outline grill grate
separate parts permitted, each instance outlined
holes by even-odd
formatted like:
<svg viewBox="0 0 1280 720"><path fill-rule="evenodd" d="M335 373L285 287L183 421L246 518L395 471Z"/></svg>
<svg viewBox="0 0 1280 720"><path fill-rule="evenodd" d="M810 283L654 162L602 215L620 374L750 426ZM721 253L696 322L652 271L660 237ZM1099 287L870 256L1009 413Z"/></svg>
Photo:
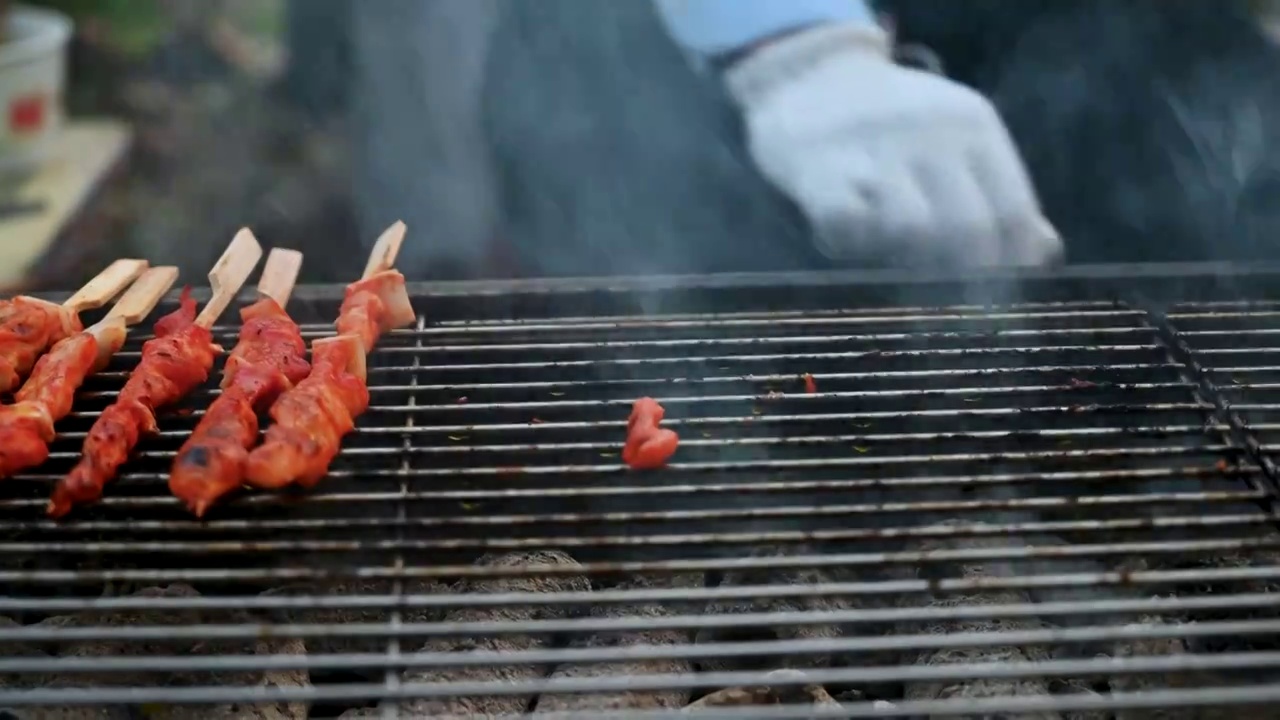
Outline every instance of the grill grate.
<svg viewBox="0 0 1280 720"><path fill-rule="evenodd" d="M214 390L169 416L100 504L56 525L40 515L52 481L71 466L85 431L133 366L144 331L85 390L44 468L0 485L0 701L12 717L83 717L244 718L545 716L754 718L980 716L1068 718L1280 716L1280 539L1270 507L1270 456L1280 427L1280 301L1267 291L1280 272L1171 268L1086 269L1022 281L1016 293L991 281L961 285L878 276L731 277L675 280L443 285L418 289L419 325L393 334L370 359L372 406L326 480L309 496L244 495L195 523L166 495L165 470ZM625 472L617 455L631 401L644 394L659 398L682 442L674 464L658 473ZM309 338L328 334L337 291L300 287L294 310ZM1214 404L1225 402L1248 426L1238 426ZM230 346L234 327L215 333Z"/></svg>

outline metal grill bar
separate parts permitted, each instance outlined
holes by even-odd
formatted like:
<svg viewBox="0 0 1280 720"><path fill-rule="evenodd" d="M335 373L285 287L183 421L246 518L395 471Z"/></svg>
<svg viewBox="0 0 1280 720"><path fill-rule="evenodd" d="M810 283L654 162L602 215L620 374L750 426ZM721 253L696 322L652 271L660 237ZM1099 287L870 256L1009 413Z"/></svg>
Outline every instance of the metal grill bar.
<svg viewBox="0 0 1280 720"><path fill-rule="evenodd" d="M270 632L277 637L319 637L333 635L349 637L438 637L535 633L632 632L655 628L693 630L708 628L763 627L775 625L865 624L999 618L1170 612L1237 609L1265 609L1280 606L1280 598L1267 594L1243 594L1220 598L1151 598L1143 600L1100 601L1086 605L1062 602L942 608L884 609L815 613L792 612L746 613L732 616L672 615L659 618L619 618L606 621L586 619L528 621L521 623L485 622L444 624L428 623L407 623L396 629L377 624L307 625L283 624L273 625ZM5 641L30 642L69 640L255 639L264 631L262 625L205 625L200 627L52 628L30 627L4 633ZM279 604L270 607L306 607L321 606L339 608L373 607L392 603L394 596L379 598L323 598L332 602L297 602L291 605ZM187 607L215 608L224 606L187 603L164 603L164 608ZM130 609L153 607L136 603L105 606ZM64 610L86 609L84 604L63 605ZM407 608L416 606L412 596L405 596ZM95 603L92 607L104 610L103 604ZM621 599L634 602L633 595Z"/></svg>
<svg viewBox="0 0 1280 720"><path fill-rule="evenodd" d="M449 608L461 605L486 608L508 605L546 605L617 604L647 602L707 601L766 598L913 594L936 588L950 592L987 588L992 590L1081 587L1107 584L1173 586L1194 581L1225 582L1280 579L1280 568L1268 567L1089 575L1080 573L1020 578L989 578L980 583L962 580L885 582L872 584L828 583L810 585L695 588L680 591L632 590L624 592L599 590L588 593L531 594L525 593L492 594L468 593L463 600L455 596L406 594L400 603L406 608ZM36 600L0 599L0 607L9 612L30 608L48 611L151 609L290 609L375 607L393 603L394 595L343 595L298 598L269 596L204 598L196 597L108 597L89 600L46 599ZM1102 605L1103 601L1075 605L1081 614ZM6 636L15 639L25 637L24 632ZM1036 607L1054 607L1054 603L1039 603ZM333 632L339 634L346 632L335 626ZM1248 595L1227 596L1238 600ZM745 613L736 617L751 617ZM534 625L522 624L526 629Z"/></svg>
<svg viewBox="0 0 1280 720"><path fill-rule="evenodd" d="M165 493L166 466L216 391L205 391L163 422L101 504L62 524L39 516L49 484L72 463L89 424L114 396L138 356L140 336L84 390L45 467L0 486L0 708L171 706L205 704L229 718L231 703L274 703L278 718L402 716L668 717L709 690L765 685L780 704L707 711L699 717L911 717L1109 709L1243 707L1272 701L1280 670L1280 547L1266 474L1280 425L1280 302L1267 296L1279 275L1240 274L1244 303L1219 273L1170 276L1168 271L1094 271L1094 284L1064 276L1029 279L999 307L973 302L974 288L922 279L913 286L831 279L703 279L421 288L419 325L393 334L370 359L371 408L324 482L310 495L244 495L196 524ZM644 394L659 398L682 442L674 463L659 473L629 473L618 458L630 402ZM306 337L327 335L337 297L299 288ZM817 685L843 707L795 706L794 690ZM1162 287L1180 301L1159 308L1116 300L1131 289L1153 297ZM889 302L850 299L867 286L895 297Z"/></svg>
<svg viewBox="0 0 1280 720"><path fill-rule="evenodd" d="M502 653L479 651L467 653L413 653L390 659L385 653L329 655L312 658L287 655L251 657L209 657L157 656L130 658L107 667L92 659L61 658L53 660L26 659L0 662L0 672L93 672L233 670L311 668L347 669L354 668L383 668L397 665L410 668L435 667L439 668L574 663L616 663L677 657L699 659L722 657L803 655L818 653L873 652L883 650L910 650L1045 645L1073 642L1175 638L1190 639L1225 635L1268 636L1280 631L1280 621L1244 621L1228 623L1205 623L1183 628L1147 625L1106 626L1000 633L955 633L941 638L927 635L903 635L879 638L729 643L707 643L680 647L635 645L626 648L580 650L572 649ZM1022 668L1023 675L1034 676L1037 664ZM593 688L588 684L572 691L588 691ZM493 694L489 687L473 694ZM507 690L500 694L520 694L520 690ZM1158 666L1163 659L1152 659L1153 664ZM1264 654L1268 657L1280 658L1280 654Z"/></svg>
<svg viewBox="0 0 1280 720"><path fill-rule="evenodd" d="M839 710L806 706L773 706L766 708L739 707L729 711L712 709L696 714L699 718L781 720L819 718L876 717L953 717L958 712L981 715L989 713L1029 713L1049 711L1188 708L1195 709L1206 707L1224 709L1246 705L1266 705L1280 699L1280 688L1255 688L1167 691L1113 696L1109 698L1070 696L1052 699L1026 698L969 699L961 712L949 701L913 702L892 705L881 702L845 705ZM312 701L383 697L382 685L335 685L323 688L243 688L250 702L262 703L283 700ZM764 674L727 673L705 676L694 683L681 683L682 678L656 678L637 687L642 690L661 679L664 687L701 688L703 678L712 686L726 682L757 683ZM64 691L55 701L74 706L83 706L97 701L99 696L117 704L126 704L135 697L127 691L105 689L91 692ZM211 688L164 689L156 694L159 703L215 703L221 694ZM611 716L623 720L682 720L688 716L677 712L635 711ZM549 713L545 716L557 720L598 720L598 714L581 713ZM425 691L422 687L404 684L394 698L411 698ZM439 715L435 720L473 720L471 715ZM612 689L625 687L623 683L611 679L601 681L601 687ZM32 700L51 699L51 693L31 693ZM812 680L820 682L830 679L826 674L819 674Z"/></svg>

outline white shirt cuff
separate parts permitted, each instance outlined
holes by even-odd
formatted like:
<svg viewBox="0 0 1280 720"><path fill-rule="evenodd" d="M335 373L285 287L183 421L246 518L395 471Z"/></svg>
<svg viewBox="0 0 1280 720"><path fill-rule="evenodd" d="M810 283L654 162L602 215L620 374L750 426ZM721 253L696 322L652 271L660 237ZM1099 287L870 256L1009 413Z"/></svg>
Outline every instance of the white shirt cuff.
<svg viewBox="0 0 1280 720"><path fill-rule="evenodd" d="M687 50L704 55L713 55L732 51L758 40L794 28L823 23L866 24L873 27L875 18L865 0L655 0L657 8L673 39Z"/></svg>

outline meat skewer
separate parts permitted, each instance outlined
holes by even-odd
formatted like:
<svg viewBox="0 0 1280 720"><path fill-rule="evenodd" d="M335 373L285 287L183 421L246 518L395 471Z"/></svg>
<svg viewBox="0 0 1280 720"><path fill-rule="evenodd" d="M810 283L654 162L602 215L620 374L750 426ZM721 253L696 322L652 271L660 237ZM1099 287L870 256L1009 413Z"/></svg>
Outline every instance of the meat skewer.
<svg viewBox="0 0 1280 720"><path fill-rule="evenodd" d="M215 358L223 350L212 341L210 328L230 303L261 258L262 249L250 231L241 229L210 273L211 298L198 315L188 287L183 291L179 309L156 321L155 337L143 345L141 359L113 404L102 412L85 439L79 463L57 483L47 508L48 515L55 518L63 517L76 505L97 501L135 447L142 434L156 432L155 411L178 402L207 379Z"/></svg>
<svg viewBox="0 0 1280 720"><path fill-rule="evenodd" d="M307 376L310 366L306 359L306 345L299 327L284 311L301 266L302 254L296 251L276 248L269 255L257 288L261 298L241 310L242 326L237 344L228 357L221 382L222 393L211 405L175 458L169 481L170 491L197 517L201 517L213 503L242 485L248 453L258 438L258 414L267 408L283 393Z"/></svg>
<svg viewBox="0 0 1280 720"><path fill-rule="evenodd" d="M56 436L54 425L71 412L76 393L87 377L103 368L123 345L129 328L147 317L176 281L179 270L171 265L147 269L102 320L90 327L60 340L36 363L31 375L16 394L14 405L0 407L0 479L42 464L48 457L48 445Z"/></svg>
<svg viewBox="0 0 1280 720"><path fill-rule="evenodd" d="M384 232L377 243L361 280L348 285L336 324L339 335L312 342L311 372L298 384L281 395L268 412L274 424L268 428L262 445L250 452L246 468L246 483L262 489L279 489L294 483L310 488L326 475L330 464L339 452L343 437L355 428L355 419L368 408L369 394L366 382L366 357L384 332L411 324L417 319L405 289L403 275L391 269L407 228L399 221Z"/></svg>
<svg viewBox="0 0 1280 720"><path fill-rule="evenodd" d="M11 392L20 386L23 379L32 369L38 358L58 341L83 330L79 316L83 311L100 308L121 293L147 269L148 261L139 259L118 259L92 279L61 305L29 296L18 296L9 300L0 301L0 392Z"/></svg>

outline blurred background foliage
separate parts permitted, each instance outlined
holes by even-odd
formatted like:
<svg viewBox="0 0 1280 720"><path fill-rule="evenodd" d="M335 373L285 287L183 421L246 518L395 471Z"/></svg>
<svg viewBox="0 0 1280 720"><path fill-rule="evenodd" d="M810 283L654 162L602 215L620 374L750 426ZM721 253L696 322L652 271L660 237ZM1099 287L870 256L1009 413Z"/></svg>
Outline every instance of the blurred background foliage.
<svg viewBox="0 0 1280 720"><path fill-rule="evenodd" d="M330 90L311 97L333 97L346 80L308 59L316 49L334 45L333 39L300 27L297 17L317 12L340 19L348 0L26 0L28 4L60 10L73 18L77 27L70 54L67 102L71 117L107 116L127 121L134 130L133 148L123 174L104 192L114 228L112 254L140 253L155 263L177 264L185 275L202 276L237 228L250 225L266 244L310 249L303 271L305 281L341 279L345 268L327 266L325 243L349 243L352 223L343 111L336 101L300 101L297 86L319 85ZM290 70L290 54L305 58Z"/></svg>
<svg viewBox="0 0 1280 720"><path fill-rule="evenodd" d="M91 34L125 56L137 59L157 50L175 27L181 23L211 18L228 20L243 30L264 37L278 37L284 31L284 0L158 0L34 0L32 4L60 10L75 19L82 32Z"/></svg>
<svg viewBox="0 0 1280 720"><path fill-rule="evenodd" d="M133 57L141 57L159 45L167 31L166 22L167 18L162 0L42 0L33 4L60 10L73 18L83 33L90 33L109 42L121 52Z"/></svg>

